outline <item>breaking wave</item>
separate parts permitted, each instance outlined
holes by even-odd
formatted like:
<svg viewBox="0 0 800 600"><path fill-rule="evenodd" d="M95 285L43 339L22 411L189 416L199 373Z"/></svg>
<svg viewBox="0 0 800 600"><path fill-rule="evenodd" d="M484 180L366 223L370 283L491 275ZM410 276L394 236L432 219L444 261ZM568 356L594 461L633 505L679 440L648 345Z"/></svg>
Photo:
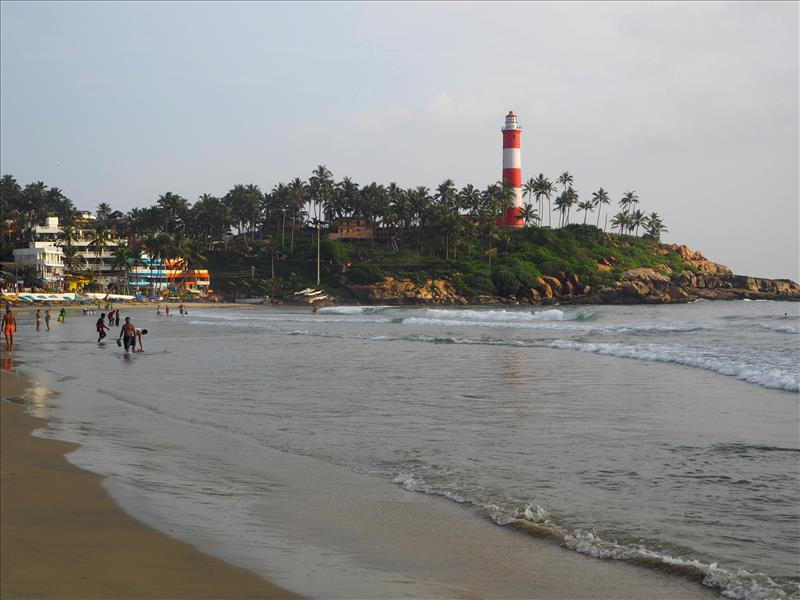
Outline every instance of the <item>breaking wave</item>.
<svg viewBox="0 0 800 600"><path fill-rule="evenodd" d="M589 321L597 319L597 313L582 308L574 312L567 312L557 309L530 312L526 311L493 310L449 309L429 309L424 312L426 316L433 319L453 319L471 321L506 322L555 321Z"/></svg>
<svg viewBox="0 0 800 600"><path fill-rule="evenodd" d="M779 583L763 573L754 573L741 569L724 569L717 562L707 563L696 559L673 556L669 553L649 548L642 543L622 543L606 540L592 532L564 527L554 522L550 513L541 506L528 505L515 507L502 507L493 502L486 502L465 492L441 485L428 484L420 475L402 472L393 477L393 482L410 491L439 496L461 504L468 504L479 508L484 515L499 526L509 527L551 540L573 551L600 559L625 561L672 572L698 582L707 587L717 590L725 597L737 600L758 600L800 598L800 584L792 582Z"/></svg>

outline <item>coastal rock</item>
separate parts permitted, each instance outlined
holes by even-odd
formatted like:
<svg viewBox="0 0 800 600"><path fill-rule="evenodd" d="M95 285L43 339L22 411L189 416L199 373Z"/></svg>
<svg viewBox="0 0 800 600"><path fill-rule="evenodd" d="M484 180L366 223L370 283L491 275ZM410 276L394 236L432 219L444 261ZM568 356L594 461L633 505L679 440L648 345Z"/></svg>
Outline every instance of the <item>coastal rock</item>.
<svg viewBox="0 0 800 600"><path fill-rule="evenodd" d="M466 304L467 300L456 293L455 289L449 281L442 279L428 279L419 284L407 278L397 279L388 275L383 281L372 285L349 285L348 289L362 301L367 303L390 304Z"/></svg>

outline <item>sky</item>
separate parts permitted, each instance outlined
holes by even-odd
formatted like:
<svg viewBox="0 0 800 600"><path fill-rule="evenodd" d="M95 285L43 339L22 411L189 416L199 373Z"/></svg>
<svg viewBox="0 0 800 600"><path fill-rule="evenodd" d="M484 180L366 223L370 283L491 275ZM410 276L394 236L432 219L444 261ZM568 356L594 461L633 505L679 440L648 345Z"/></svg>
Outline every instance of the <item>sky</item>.
<svg viewBox="0 0 800 600"><path fill-rule="evenodd" d="M151 205L167 190L195 201L203 192L220 196L236 184L256 183L265 191L295 177L307 178L318 164L326 164L337 179L434 187L447 178L483 187L501 178L501 128L505 113L514 109L523 128L522 163L524 179L542 172L552 180L568 170L582 199L603 186L616 202L628 189L637 192L642 210L659 212L669 229L665 242L684 243L741 274L800 279L800 6L797 2L613 3L249 3L1 2L0 7L0 171L25 184L35 180L61 188L79 209L92 210L102 201L119 210Z"/></svg>

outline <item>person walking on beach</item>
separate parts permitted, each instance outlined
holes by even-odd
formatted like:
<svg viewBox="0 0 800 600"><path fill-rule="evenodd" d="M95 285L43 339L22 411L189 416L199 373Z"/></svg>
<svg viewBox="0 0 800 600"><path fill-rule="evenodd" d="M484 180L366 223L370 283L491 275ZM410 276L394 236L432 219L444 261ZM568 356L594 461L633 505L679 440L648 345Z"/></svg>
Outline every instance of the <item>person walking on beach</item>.
<svg viewBox="0 0 800 600"><path fill-rule="evenodd" d="M136 329L129 317L126 317L117 342L122 338L126 354L135 351L136 335Z"/></svg>
<svg viewBox="0 0 800 600"><path fill-rule="evenodd" d="M168 304L166 305L165 306L165 313L168 318L170 315L170 308Z"/></svg>
<svg viewBox="0 0 800 600"><path fill-rule="evenodd" d="M99 335L98 339L98 343L102 341L106 336L105 330L110 330L110 328L106 326L105 321L106 316L105 313L101 313L101 315L96 324L96 328Z"/></svg>
<svg viewBox="0 0 800 600"><path fill-rule="evenodd" d="M51 318L49 310L49 309L45 311L45 315L44 320L45 320L46 330L49 331L50 329L50 322Z"/></svg>
<svg viewBox="0 0 800 600"><path fill-rule="evenodd" d="M157 318L160 318L161 316L161 306L159 302L157 305Z"/></svg>
<svg viewBox="0 0 800 600"><path fill-rule="evenodd" d="M40 331L41 321L41 310L37 308L35 319L35 325L36 331Z"/></svg>
<svg viewBox="0 0 800 600"><path fill-rule="evenodd" d="M3 329L6 342L6 350L10 352L13 350L13 340L16 329L16 318L14 314L11 310L10 306L7 306L3 319Z"/></svg>

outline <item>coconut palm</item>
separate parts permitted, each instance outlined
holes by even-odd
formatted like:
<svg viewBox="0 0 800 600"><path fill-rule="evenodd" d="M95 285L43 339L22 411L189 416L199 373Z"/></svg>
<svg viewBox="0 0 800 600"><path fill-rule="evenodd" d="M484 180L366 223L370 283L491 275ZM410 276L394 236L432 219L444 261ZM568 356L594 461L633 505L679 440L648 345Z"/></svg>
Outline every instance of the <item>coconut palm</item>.
<svg viewBox="0 0 800 600"><path fill-rule="evenodd" d="M588 212L592 210L594 206L594 202L590 200L586 201L578 202L578 211L584 210L584 220L583 224L585 225Z"/></svg>
<svg viewBox="0 0 800 600"><path fill-rule="evenodd" d="M661 233L668 231L659 215L655 212L651 212L645 219L646 235L656 241L660 241Z"/></svg>
<svg viewBox="0 0 800 600"><path fill-rule="evenodd" d="M528 203L523 205L520 215L524 221L524 225L527 227L532 223L534 223L539 220L538 211L530 204Z"/></svg>
<svg viewBox="0 0 800 600"><path fill-rule="evenodd" d="M95 213L98 222L103 222L107 220L112 211L110 205L102 201L98 206Z"/></svg>
<svg viewBox="0 0 800 600"><path fill-rule="evenodd" d="M562 191L566 191L567 189L572 187L574 180L573 176L567 171L564 171L559 177L557 181L562 187Z"/></svg>
<svg viewBox="0 0 800 600"><path fill-rule="evenodd" d="M597 222L597 226L599 229L600 214L602 210L602 204L610 205L610 198L608 193L601 187L597 191L592 194L592 201L594 206L598 208Z"/></svg>
<svg viewBox="0 0 800 600"><path fill-rule="evenodd" d="M629 228L630 222L629 216L627 212L622 212L622 211L613 216L611 223L613 228L618 228L620 235Z"/></svg>
<svg viewBox="0 0 800 600"><path fill-rule="evenodd" d="M638 235L638 230L640 226L646 225L647 220L646 215L642 210L637 209L630 214L630 228L635 228L634 236L637 237Z"/></svg>
<svg viewBox="0 0 800 600"><path fill-rule="evenodd" d="M131 266L130 262L131 256L131 249L126 245L119 245L115 247L112 265L113 270L117 270L124 271L125 275L125 292L128 293L128 285Z"/></svg>
<svg viewBox="0 0 800 600"><path fill-rule="evenodd" d="M63 260L65 273L75 274L85 269L85 263L83 259L79 254L79 248L70 245L63 247Z"/></svg>
<svg viewBox="0 0 800 600"><path fill-rule="evenodd" d="M625 213L629 212L632 206L639 203L639 199L635 192L636 191L627 191L623 196L619 202L620 207L622 208Z"/></svg>
<svg viewBox="0 0 800 600"><path fill-rule="evenodd" d="M104 225L100 223L94 230L91 235L91 238L87 246L95 256L95 264L98 268L100 272L101 257L104 251L110 246L111 234L110 230Z"/></svg>

